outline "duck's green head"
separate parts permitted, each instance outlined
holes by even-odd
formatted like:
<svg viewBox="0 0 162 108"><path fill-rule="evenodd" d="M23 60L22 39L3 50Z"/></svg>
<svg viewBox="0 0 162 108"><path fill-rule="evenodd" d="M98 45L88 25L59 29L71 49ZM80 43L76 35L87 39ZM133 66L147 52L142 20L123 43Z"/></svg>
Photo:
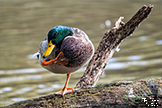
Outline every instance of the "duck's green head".
<svg viewBox="0 0 162 108"><path fill-rule="evenodd" d="M72 36L73 34L73 33L70 27L64 26L57 26L53 28L48 32L48 37L47 35L48 39L48 45L46 50L43 55L43 58L45 58L50 55L53 50L55 47L55 46L60 44L66 36Z"/></svg>

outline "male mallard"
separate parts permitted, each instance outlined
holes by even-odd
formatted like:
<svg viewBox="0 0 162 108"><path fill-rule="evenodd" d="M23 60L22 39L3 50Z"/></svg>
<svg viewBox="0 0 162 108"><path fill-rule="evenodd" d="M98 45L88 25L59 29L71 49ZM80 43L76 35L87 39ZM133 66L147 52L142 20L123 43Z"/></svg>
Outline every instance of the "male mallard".
<svg viewBox="0 0 162 108"><path fill-rule="evenodd" d="M48 32L48 35L46 39L40 43L38 59L41 66L50 71L54 73L61 74L67 74L67 79L64 87L63 88L63 89L56 93L54 94L63 95L67 93L75 91L71 88L67 88L69 79L70 79L71 73L77 70L87 63L92 56L94 52L94 47L92 43L89 39L85 32L77 28L72 28L65 26L57 26L53 28Z"/></svg>

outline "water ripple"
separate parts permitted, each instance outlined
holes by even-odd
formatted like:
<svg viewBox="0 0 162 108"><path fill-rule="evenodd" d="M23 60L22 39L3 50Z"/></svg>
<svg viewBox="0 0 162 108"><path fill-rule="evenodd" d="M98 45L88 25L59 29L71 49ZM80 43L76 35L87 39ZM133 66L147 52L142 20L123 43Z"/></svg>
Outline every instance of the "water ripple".
<svg viewBox="0 0 162 108"><path fill-rule="evenodd" d="M157 40L156 43L156 45L162 45L162 40Z"/></svg>
<svg viewBox="0 0 162 108"><path fill-rule="evenodd" d="M136 60L140 60L141 58L141 57L137 55L132 55L134 56L130 56L129 55L128 60L132 60L132 61Z"/></svg>
<svg viewBox="0 0 162 108"><path fill-rule="evenodd" d="M12 91L12 87L5 87L1 89L4 91Z"/></svg>
<svg viewBox="0 0 162 108"><path fill-rule="evenodd" d="M39 93L43 93L49 91L53 91L54 89L50 87L47 87L43 89L38 89L37 92Z"/></svg>
<svg viewBox="0 0 162 108"><path fill-rule="evenodd" d="M23 98L17 97L19 98L13 98L10 100L15 101L23 101L27 99Z"/></svg>
<svg viewBox="0 0 162 108"><path fill-rule="evenodd" d="M7 78L2 78L1 77L0 82L8 82L19 81L23 81L24 79L24 77L9 77Z"/></svg>
<svg viewBox="0 0 162 108"><path fill-rule="evenodd" d="M41 88L45 88L45 85L43 84L39 84L38 87Z"/></svg>
<svg viewBox="0 0 162 108"><path fill-rule="evenodd" d="M25 92L32 90L32 88L30 87L25 87L20 90L16 91L17 94L23 94Z"/></svg>
<svg viewBox="0 0 162 108"><path fill-rule="evenodd" d="M10 70L4 71L6 70L0 70L0 74L21 74L32 73L43 72L46 70L42 68L27 68L25 69L20 69Z"/></svg>
<svg viewBox="0 0 162 108"><path fill-rule="evenodd" d="M146 36L142 36L140 37L139 38L140 41L144 41L148 38Z"/></svg>
<svg viewBox="0 0 162 108"><path fill-rule="evenodd" d="M25 87L21 89L23 90L21 91L25 91L24 92L32 90L31 87Z"/></svg>
<svg viewBox="0 0 162 108"><path fill-rule="evenodd" d="M126 67L126 64L122 62L114 62L116 63L111 63L106 66L105 69L113 70L114 69L121 69Z"/></svg>
<svg viewBox="0 0 162 108"><path fill-rule="evenodd" d="M27 79L41 79L42 77L42 75L31 75L27 76Z"/></svg>
<svg viewBox="0 0 162 108"><path fill-rule="evenodd" d="M53 88L61 88L63 86L60 84L54 84L50 86Z"/></svg>

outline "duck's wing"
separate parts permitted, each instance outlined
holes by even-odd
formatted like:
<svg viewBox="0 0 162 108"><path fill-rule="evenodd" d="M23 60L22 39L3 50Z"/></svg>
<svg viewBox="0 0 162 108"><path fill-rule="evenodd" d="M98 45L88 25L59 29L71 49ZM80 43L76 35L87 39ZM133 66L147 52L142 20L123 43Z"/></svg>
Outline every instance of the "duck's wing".
<svg viewBox="0 0 162 108"><path fill-rule="evenodd" d="M61 51L62 51L65 57L65 58L70 59L70 61L67 66L72 67L79 67L84 65L92 56L94 52L94 47L92 43L89 39L85 32L84 32L81 30L76 28L72 28L74 34L72 35L74 36L69 36L65 37L65 38L62 43L61 46L60 52Z"/></svg>

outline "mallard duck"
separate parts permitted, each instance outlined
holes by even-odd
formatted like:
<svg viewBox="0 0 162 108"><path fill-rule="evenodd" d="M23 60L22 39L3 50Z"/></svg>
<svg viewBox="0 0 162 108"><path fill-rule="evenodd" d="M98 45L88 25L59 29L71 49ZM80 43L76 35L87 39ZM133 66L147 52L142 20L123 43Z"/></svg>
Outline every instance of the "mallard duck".
<svg viewBox="0 0 162 108"><path fill-rule="evenodd" d="M63 88L63 89L58 92L54 93L57 95L63 95L67 93L75 91L71 88L68 88L68 83L72 72L74 72L80 68L88 62L92 56L94 52L94 47L92 43L89 39L86 33L81 30L77 28L73 28L65 26L60 25L53 28L49 31L46 39L40 43L39 52L37 56L39 60L40 65L44 68L54 73L59 74L67 74L67 77L66 82Z"/></svg>

